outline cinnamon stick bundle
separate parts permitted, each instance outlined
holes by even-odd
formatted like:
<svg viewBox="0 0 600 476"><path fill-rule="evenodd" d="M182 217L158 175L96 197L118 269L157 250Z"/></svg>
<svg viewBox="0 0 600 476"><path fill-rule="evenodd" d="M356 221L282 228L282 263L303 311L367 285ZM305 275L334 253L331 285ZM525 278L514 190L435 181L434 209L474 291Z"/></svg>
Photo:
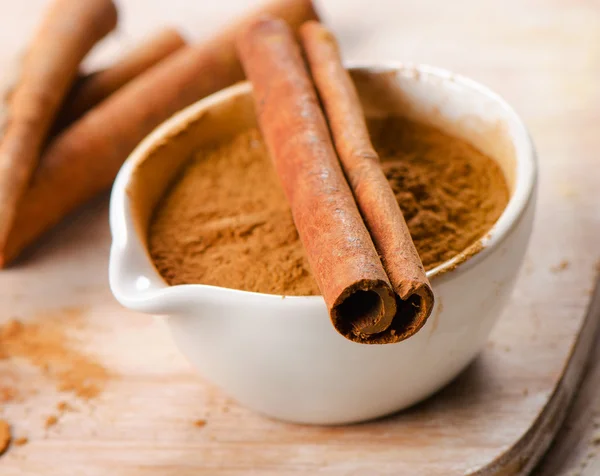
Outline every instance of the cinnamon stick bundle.
<svg viewBox="0 0 600 476"><path fill-rule="evenodd" d="M57 121L61 128L66 127L127 83L187 44L185 40L175 28L165 28L146 40L126 54L123 58L107 69L101 70L82 77L76 83L61 109L60 117Z"/></svg>
<svg viewBox="0 0 600 476"><path fill-rule="evenodd" d="M96 43L116 26L117 13L112 0L55 0L50 6L26 53L15 85L6 95L6 116L0 125L0 249L4 246L15 217L18 204L38 163L41 151L59 108L77 75L81 61Z"/></svg>
<svg viewBox="0 0 600 476"><path fill-rule="evenodd" d="M295 223L317 283L329 308L333 325L345 337L359 343L377 344L398 342L411 336L423 326L433 307L433 294L401 213L371 145L361 107L350 79L339 72L342 68L336 48L332 50L330 41L323 41L322 31L311 25L301 29L309 60L314 67L322 95L327 95L328 124L292 31L281 20L265 17L252 24L240 37L237 46L244 69L253 86L259 123L291 208ZM342 161L352 188L348 185L337 154ZM332 142L329 127L333 132L336 148Z"/></svg>
<svg viewBox="0 0 600 476"><path fill-rule="evenodd" d="M63 132L50 143L42 158L31 184L21 202L15 222L5 246L0 246L0 267L4 267L37 238L71 212L101 192L110 187L122 163L140 141L158 125L179 110L208 95L243 79L244 75L235 50L235 38L240 30L264 13L282 17L294 30L306 21L317 18L311 0L274 0L247 16L206 42L181 49L121 88Z"/></svg>

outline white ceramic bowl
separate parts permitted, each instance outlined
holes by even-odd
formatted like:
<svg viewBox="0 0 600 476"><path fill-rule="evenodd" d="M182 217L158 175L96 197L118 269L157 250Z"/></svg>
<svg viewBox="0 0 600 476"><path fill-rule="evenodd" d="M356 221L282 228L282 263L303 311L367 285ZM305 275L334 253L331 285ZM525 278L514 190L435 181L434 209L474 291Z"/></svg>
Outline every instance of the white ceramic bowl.
<svg viewBox="0 0 600 476"><path fill-rule="evenodd" d="M436 68L421 66L395 66L351 68L368 116L397 114L430 124L468 141L499 162L511 186L511 200L497 223L481 241L457 257L428 272L436 298L436 307L424 328L408 340L392 345L362 345L348 341L333 329L322 297L285 297L200 285L168 286L155 269L146 249L147 224L160 197L195 148L227 137L256 122L249 83L233 86L194 104L167 121L144 140L123 166L112 191L110 218L113 241L110 260L110 286L121 305L146 313L164 315L178 346L200 373L242 404L277 419L314 424L337 424L366 420L403 409L431 395L458 375L482 348L509 297L528 242L534 214L536 167L535 151L525 126L511 107L496 94L473 81Z"/></svg>

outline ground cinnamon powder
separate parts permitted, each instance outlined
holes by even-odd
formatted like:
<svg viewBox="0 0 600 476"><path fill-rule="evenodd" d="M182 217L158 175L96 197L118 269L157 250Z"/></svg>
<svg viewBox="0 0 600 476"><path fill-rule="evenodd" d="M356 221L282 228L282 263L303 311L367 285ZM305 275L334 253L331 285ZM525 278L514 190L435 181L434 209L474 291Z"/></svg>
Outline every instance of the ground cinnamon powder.
<svg viewBox="0 0 600 476"><path fill-rule="evenodd" d="M79 308L64 308L57 311L47 312L34 316L26 322L13 319L0 324L0 360L23 360L41 370L43 374L55 382L58 390L68 392L87 400L98 396L104 388L110 376L106 368L89 356L77 349L70 333L80 327L83 311ZM13 385L0 387L0 404L9 403L20 397L19 387ZM11 442L10 425L5 421L0 419L0 456ZM59 413L48 417L44 423L45 428L53 427L64 413L72 408L66 401L60 401L57 406ZM14 440L14 445L21 446L28 443L28 438L21 437Z"/></svg>
<svg viewBox="0 0 600 476"><path fill-rule="evenodd" d="M54 426L58 423L58 417L55 415L51 415L49 416L48 416L45 422L45 428L48 429Z"/></svg>
<svg viewBox="0 0 600 476"><path fill-rule="evenodd" d="M17 320L10 320L0 326L0 346L3 350L3 358L17 358L24 359L41 370L47 376L56 381L57 386L60 391L73 392L76 396L86 399L96 397L102 390L109 378L109 374L105 367L75 348L69 333L78 326L82 313L81 309L75 308L70 308L39 316L34 321L24 322ZM1 391L11 398L15 397L16 389L9 388Z"/></svg>
<svg viewBox="0 0 600 476"><path fill-rule="evenodd" d="M258 129L251 129L240 134L234 140L211 149L198 151L158 206L149 231L150 253L160 274L170 285L199 283L265 293L291 295L315 295L320 293L313 278L286 201ZM417 249L426 268L431 269L456 255L483 236L498 218L507 204L509 193L504 176L496 163L462 140L446 135L436 129L399 118L372 120L369 125L374 145L382 160L382 166L402 209Z"/></svg>

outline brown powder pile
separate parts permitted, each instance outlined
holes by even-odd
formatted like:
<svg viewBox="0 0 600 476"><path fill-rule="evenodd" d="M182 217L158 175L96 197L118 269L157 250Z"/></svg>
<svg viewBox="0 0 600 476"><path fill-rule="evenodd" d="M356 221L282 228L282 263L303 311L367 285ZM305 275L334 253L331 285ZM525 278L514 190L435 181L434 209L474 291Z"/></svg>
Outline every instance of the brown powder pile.
<svg viewBox="0 0 600 476"><path fill-rule="evenodd" d="M56 381L59 390L71 392L82 398L89 399L98 395L106 383L109 377L107 370L101 365L86 355L73 348L69 332L72 328L77 326L82 311L75 309L65 309L54 315L40 316L32 322L25 323L15 320L9 321L0 327L0 344L5 358L22 358L42 370L44 374ZM14 397L15 392L8 392Z"/></svg>
<svg viewBox="0 0 600 476"><path fill-rule="evenodd" d="M319 291L313 278L286 201L258 130L252 129L241 134L232 141L215 148L198 152L159 205L149 231L150 252L157 268L170 285L200 283L265 293L291 295L317 295ZM500 216L508 200L508 189L503 175L496 163L463 141L446 135L435 129L399 118L389 118L370 122L373 142L382 159L383 167L405 216L416 246L426 268L430 269L453 257L483 236Z"/></svg>

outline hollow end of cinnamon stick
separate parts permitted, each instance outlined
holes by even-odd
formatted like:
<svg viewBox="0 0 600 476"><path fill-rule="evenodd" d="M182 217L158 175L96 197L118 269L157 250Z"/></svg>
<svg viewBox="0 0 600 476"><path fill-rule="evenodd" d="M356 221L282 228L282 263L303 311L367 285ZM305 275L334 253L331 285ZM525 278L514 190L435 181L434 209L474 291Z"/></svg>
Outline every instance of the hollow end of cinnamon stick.
<svg viewBox="0 0 600 476"><path fill-rule="evenodd" d="M387 286L366 287L359 286L350 289L348 293L340 297L340 302L331 309L331 321L338 332L350 340L365 344L383 344L399 342L413 335L422 328L430 314L433 306L433 294L429 286L418 290L405 299L401 299Z"/></svg>
<svg viewBox="0 0 600 476"><path fill-rule="evenodd" d="M333 325L338 331L347 337L354 336L361 338L367 338L372 335L384 332L391 324L397 312L396 297L387 282L362 280L347 288L338 299L332 308L331 315Z"/></svg>
<svg viewBox="0 0 600 476"><path fill-rule="evenodd" d="M397 323L392 325L390 332L395 330L395 335L399 336L399 340L403 340L413 335L417 332L424 326L432 312L434 304L434 296L433 291L429 283L425 282L412 294L405 299L398 298L400 303L398 313L399 318Z"/></svg>

